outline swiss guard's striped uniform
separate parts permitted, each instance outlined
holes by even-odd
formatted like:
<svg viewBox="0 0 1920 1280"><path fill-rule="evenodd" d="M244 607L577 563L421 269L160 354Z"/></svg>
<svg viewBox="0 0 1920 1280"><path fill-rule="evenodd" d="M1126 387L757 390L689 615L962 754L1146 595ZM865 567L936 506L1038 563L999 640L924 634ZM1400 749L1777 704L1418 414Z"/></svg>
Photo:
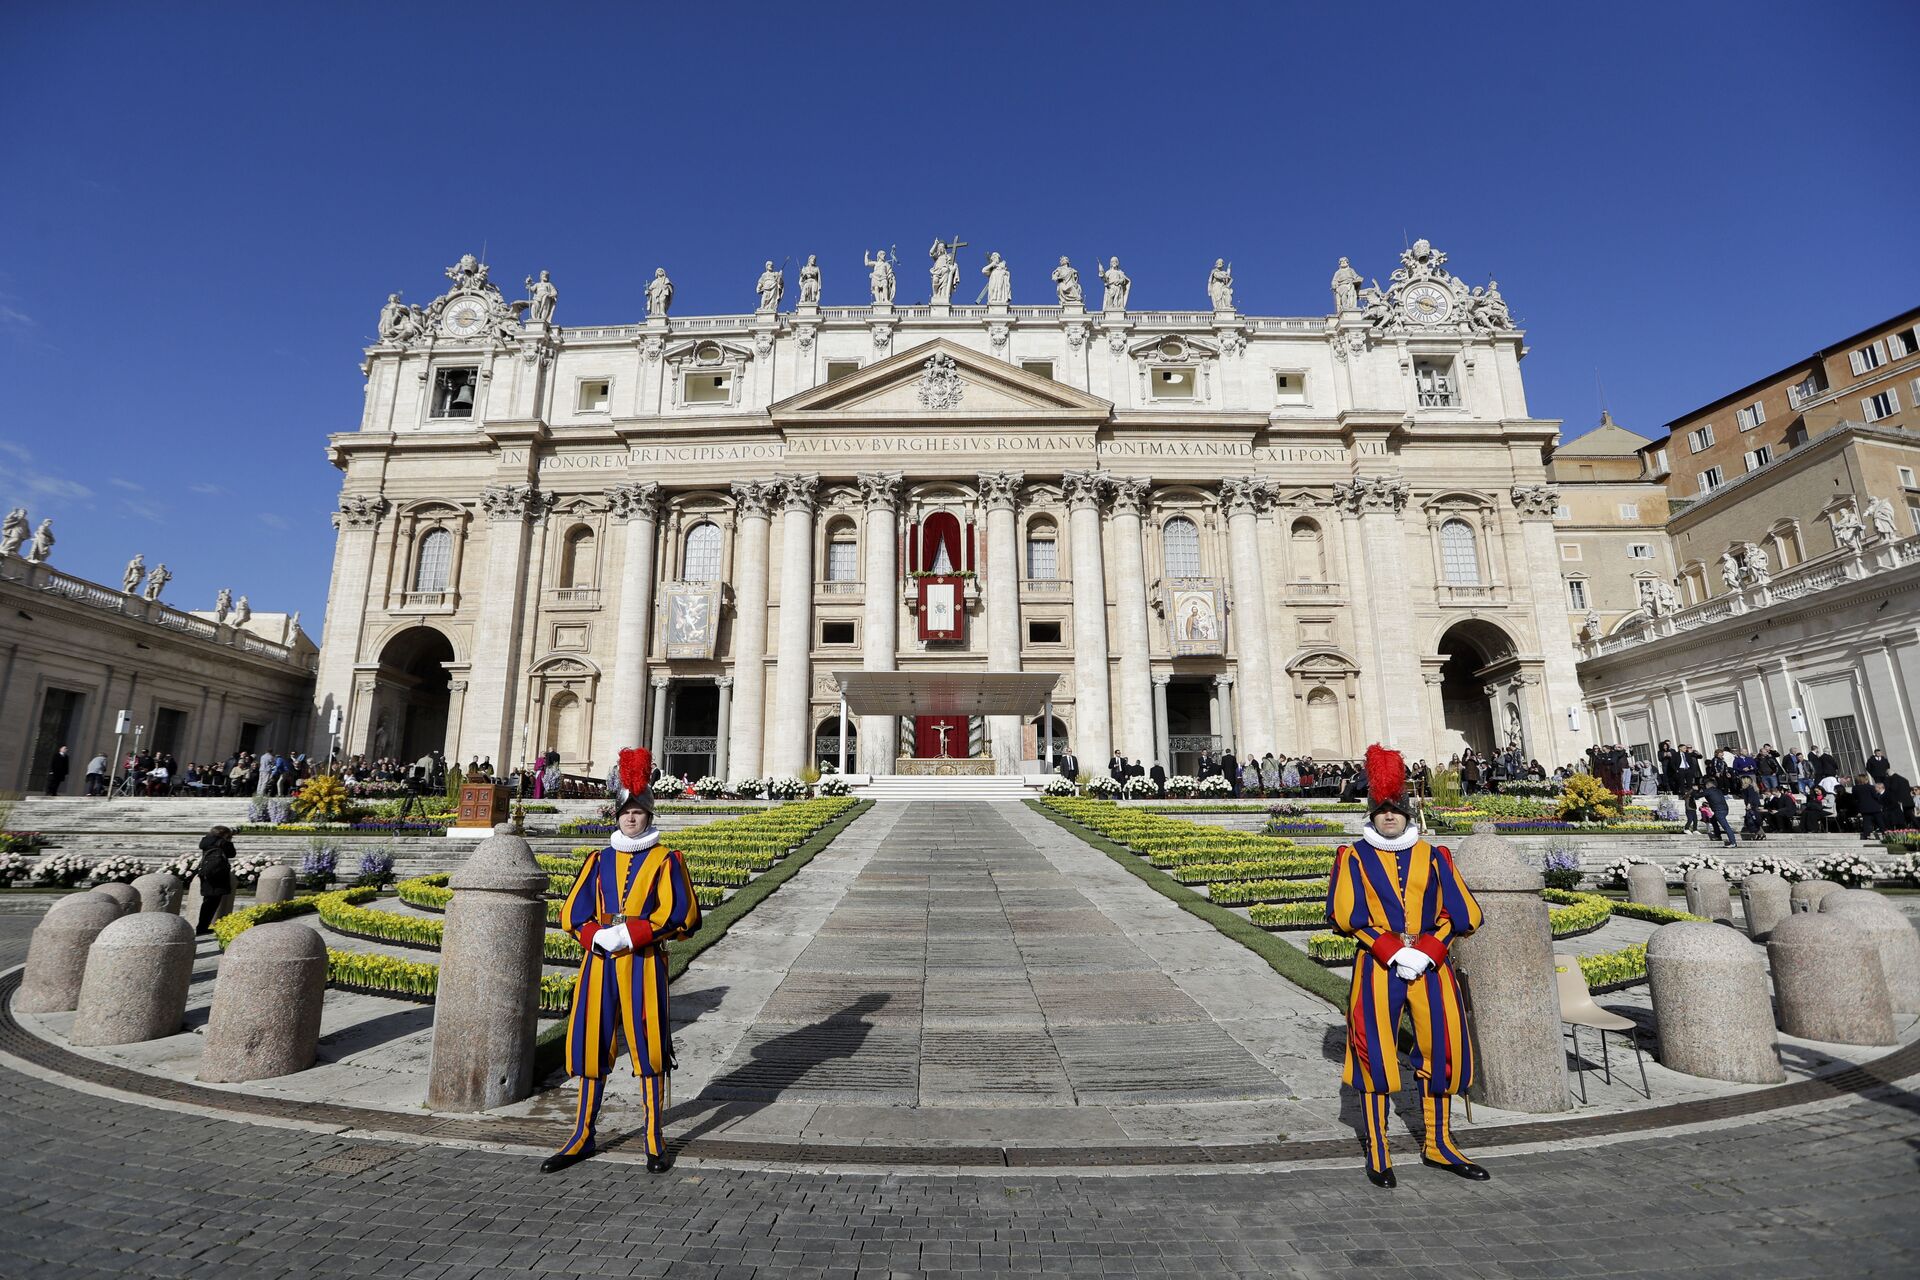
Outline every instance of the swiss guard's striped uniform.
<svg viewBox="0 0 1920 1280"><path fill-rule="evenodd" d="M1457 871L1447 848L1419 839L1401 852L1378 849L1365 838L1338 849L1330 881L1326 915L1335 928L1358 939L1348 1011L1348 1042L1343 1079L1360 1093L1365 1112L1368 1168L1388 1169L1387 1130L1388 1096L1402 1087L1396 1036L1403 1009L1412 1013L1415 1045L1409 1058L1420 1085L1426 1124L1425 1156L1450 1166L1469 1164L1453 1142L1449 1121L1450 1097L1470 1086L1474 1059L1459 987L1448 953L1448 941L1471 932L1481 924L1482 911ZM1409 945L1434 961L1413 981L1402 980L1389 963L1396 953Z"/></svg>
<svg viewBox="0 0 1920 1280"><path fill-rule="evenodd" d="M577 1125L559 1154L573 1157L593 1150L595 1122L615 1055L615 1028L624 1035L635 1074L640 1078L648 1156L664 1156L661 1128L666 1079L674 1064L670 1040L668 958L662 941L691 935L701 920L683 855L659 842L659 832L649 831L653 843L633 853L606 847L587 857L561 908L560 923L586 949L569 1017L565 1056L566 1073L582 1079ZM625 919L633 950L615 957L593 948L594 934Z"/></svg>

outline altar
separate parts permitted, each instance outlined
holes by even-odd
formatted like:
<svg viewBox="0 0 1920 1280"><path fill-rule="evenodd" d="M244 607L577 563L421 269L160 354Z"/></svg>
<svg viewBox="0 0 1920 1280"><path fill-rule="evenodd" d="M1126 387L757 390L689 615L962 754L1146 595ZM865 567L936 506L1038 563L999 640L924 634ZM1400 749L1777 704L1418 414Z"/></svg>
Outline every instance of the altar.
<svg viewBox="0 0 1920 1280"><path fill-rule="evenodd" d="M840 695L840 742L846 742L849 715L898 717L905 731L892 772L916 778L1017 776L1021 771L1023 721L1039 712L1052 723L1052 690L1060 677L1052 673L939 670L841 671L833 673ZM1046 753L1046 768L1052 769L1050 741Z"/></svg>
<svg viewBox="0 0 1920 1280"><path fill-rule="evenodd" d="M925 777L989 777L997 775L995 762L991 757L975 758L957 758L904 756L896 759L894 772L899 775Z"/></svg>

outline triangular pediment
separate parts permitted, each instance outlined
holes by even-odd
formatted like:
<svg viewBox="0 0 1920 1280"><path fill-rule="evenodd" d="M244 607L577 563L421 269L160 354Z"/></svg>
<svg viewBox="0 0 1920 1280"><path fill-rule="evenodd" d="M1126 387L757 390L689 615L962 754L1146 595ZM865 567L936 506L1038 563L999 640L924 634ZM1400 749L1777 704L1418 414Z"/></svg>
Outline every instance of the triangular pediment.
<svg viewBox="0 0 1920 1280"><path fill-rule="evenodd" d="M1113 408L1108 401L940 338L914 347L823 386L810 389L771 406L769 413L776 422L885 420L896 423L904 418L972 419L1010 417L1025 420L1107 421Z"/></svg>

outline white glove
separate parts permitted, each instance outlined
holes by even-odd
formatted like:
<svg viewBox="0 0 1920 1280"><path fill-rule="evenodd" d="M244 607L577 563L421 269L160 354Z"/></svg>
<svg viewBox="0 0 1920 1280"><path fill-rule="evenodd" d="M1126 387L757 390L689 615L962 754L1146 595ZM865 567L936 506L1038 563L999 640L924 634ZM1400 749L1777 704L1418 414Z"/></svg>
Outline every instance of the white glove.
<svg viewBox="0 0 1920 1280"><path fill-rule="evenodd" d="M1402 981L1413 981L1434 965L1432 959L1424 953L1411 946L1403 946L1388 962Z"/></svg>
<svg viewBox="0 0 1920 1280"><path fill-rule="evenodd" d="M593 936L592 944L594 948L606 954L611 955L617 952L631 949L631 941L627 926L624 922L620 924L600 929Z"/></svg>

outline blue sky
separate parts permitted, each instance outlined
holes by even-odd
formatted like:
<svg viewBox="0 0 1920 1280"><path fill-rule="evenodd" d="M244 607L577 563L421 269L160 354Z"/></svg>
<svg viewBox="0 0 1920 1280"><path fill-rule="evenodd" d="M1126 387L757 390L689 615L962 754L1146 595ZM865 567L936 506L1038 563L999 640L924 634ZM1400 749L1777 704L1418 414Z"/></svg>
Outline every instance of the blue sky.
<svg viewBox="0 0 1920 1280"><path fill-rule="evenodd" d="M9 6L0 66L0 503L55 518L56 566L110 581L136 550L176 573L167 599L202 609L227 585L263 610L300 608L316 635L329 575L338 474L324 459L324 437L357 424L360 351L389 290L424 303L459 253L484 249L499 281L550 268L565 324L633 321L654 265L669 266L682 315L747 310L761 260L819 253L828 302L863 302L861 249L955 233L1015 264L1016 301L1049 301L1042 263L1119 253L1143 308L1196 307L1213 256L1233 259L1242 309L1259 314L1323 314L1336 257L1384 279L1407 237L1429 237L1472 282L1496 275L1533 349L1524 366L1532 411L1584 431L1606 398L1616 419L1641 431L1920 300L1914 74L1920 7L1910 3L1659 5L998 4L939 5L120 5L42 1Z"/></svg>

